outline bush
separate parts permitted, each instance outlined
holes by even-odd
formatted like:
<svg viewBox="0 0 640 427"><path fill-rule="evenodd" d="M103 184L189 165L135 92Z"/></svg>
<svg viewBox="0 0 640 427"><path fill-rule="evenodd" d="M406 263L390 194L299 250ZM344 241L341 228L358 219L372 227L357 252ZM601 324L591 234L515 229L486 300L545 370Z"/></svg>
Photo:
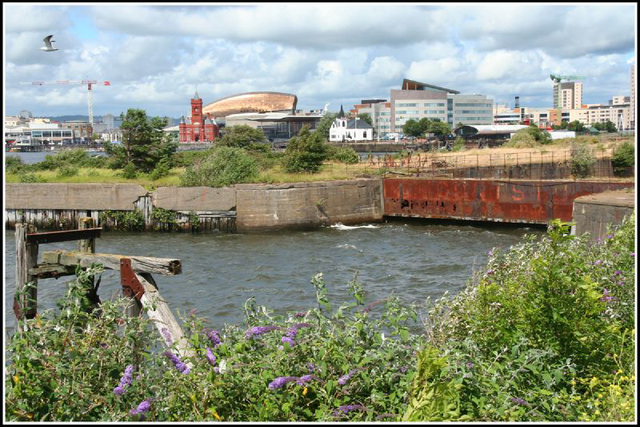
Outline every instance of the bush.
<svg viewBox="0 0 640 427"><path fill-rule="evenodd" d="M330 151L330 159L343 163L350 164L355 164L359 163L360 159L359 155L352 147L344 146L339 147L331 146Z"/></svg>
<svg viewBox="0 0 640 427"><path fill-rule="evenodd" d="M628 176L629 172L635 165L635 148L633 143L629 141L625 141L619 146L615 150L611 160L613 171L615 176Z"/></svg>
<svg viewBox="0 0 640 427"><path fill-rule="evenodd" d="M258 176L259 169L256 160L243 149L234 147L218 146L209 151L206 157L201 161L188 168L180 180L182 186L198 186L221 187L227 186L238 183L250 182Z"/></svg>
<svg viewBox="0 0 640 427"><path fill-rule="evenodd" d="M134 179L138 176L138 171L136 167L133 163L128 163L122 170L120 174L123 178L128 179Z"/></svg>
<svg viewBox="0 0 640 427"><path fill-rule="evenodd" d="M418 376L411 395L448 383L448 403L461 402L459 411L453 406L438 415L452 421L465 416L475 420L512 421L628 421L633 419L635 348L635 216L626 219L618 229L597 245L590 244L588 236L571 236L568 225L557 221L551 223L547 237L537 242L531 237L508 252L492 251L487 266L476 277L476 282L453 298L445 297L435 302L427 318L427 337L438 352L421 358L421 364L432 363L431 371ZM417 409L424 401L418 399L409 406L408 416L421 413ZM427 402L436 408L443 409L443 405ZM445 359L433 366L436 357Z"/></svg>
<svg viewBox="0 0 640 427"><path fill-rule="evenodd" d="M596 160L587 144L583 143L574 143L571 147L571 172L575 177L582 178L588 177L592 172L592 168L596 161Z"/></svg>
<svg viewBox="0 0 640 427"><path fill-rule="evenodd" d="M58 313L47 312L37 319L24 321L25 331L12 337L9 349L13 362L7 369L6 386L7 419L19 421L137 421L141 419L160 422L191 421L397 421L408 403L408 388L414 375L415 349L422 345L421 340L408 332L408 325L416 319L415 309L405 306L395 297L365 305L363 288L354 280L348 286L354 300L332 310L321 273L312 279L319 306L301 312L276 315L249 299L245 305L245 325L227 325L219 332L205 327L205 321L194 316L183 319L185 336L193 352L189 357L176 356L175 347L164 353L156 349L158 333L150 333L149 321L139 318L122 318L125 301L104 302L98 315L87 314L87 295L92 287L88 277L101 273L96 269L89 269L73 284Z"/></svg>
<svg viewBox="0 0 640 427"><path fill-rule="evenodd" d="M64 167L85 168L91 167L96 168L104 167L107 162L107 158L104 156L90 156L86 150L77 148L75 149L61 151L53 155L46 155L44 160L40 162L36 165L39 170L54 170L64 168Z"/></svg>
<svg viewBox="0 0 640 427"><path fill-rule="evenodd" d="M79 172L79 168L70 165L66 165L59 168L56 176L59 178L70 177L76 176Z"/></svg>
<svg viewBox="0 0 640 427"><path fill-rule="evenodd" d="M307 126L303 127L298 136L292 138L287 145L283 161L283 165L286 171L292 173L304 172L317 173L328 155L328 147L324 139L322 134L317 131L312 134Z"/></svg>

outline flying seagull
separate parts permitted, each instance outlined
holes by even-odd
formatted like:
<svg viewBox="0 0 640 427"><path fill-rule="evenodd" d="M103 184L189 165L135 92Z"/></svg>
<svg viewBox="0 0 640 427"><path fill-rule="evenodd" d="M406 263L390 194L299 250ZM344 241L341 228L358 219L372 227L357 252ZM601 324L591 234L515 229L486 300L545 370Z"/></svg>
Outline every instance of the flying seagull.
<svg viewBox="0 0 640 427"><path fill-rule="evenodd" d="M58 49L53 47L52 44L53 40L51 40L53 36L54 35L49 35L43 39L45 46L40 48L40 50L47 51L47 52L54 51L58 50Z"/></svg>

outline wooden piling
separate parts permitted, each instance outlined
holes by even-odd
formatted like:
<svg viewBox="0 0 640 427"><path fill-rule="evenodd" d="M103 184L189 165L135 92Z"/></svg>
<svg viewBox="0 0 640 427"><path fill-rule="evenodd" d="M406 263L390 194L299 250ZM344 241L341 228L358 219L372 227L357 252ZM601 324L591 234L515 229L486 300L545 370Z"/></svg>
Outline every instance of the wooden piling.
<svg viewBox="0 0 640 427"><path fill-rule="evenodd" d="M15 237L16 265L16 291L14 301L14 312L18 320L35 318L37 311L37 287L38 277L29 271L37 265L38 249L38 244L29 242L26 234L35 232L35 226L20 223L16 225ZM30 282L31 286L27 286Z"/></svg>

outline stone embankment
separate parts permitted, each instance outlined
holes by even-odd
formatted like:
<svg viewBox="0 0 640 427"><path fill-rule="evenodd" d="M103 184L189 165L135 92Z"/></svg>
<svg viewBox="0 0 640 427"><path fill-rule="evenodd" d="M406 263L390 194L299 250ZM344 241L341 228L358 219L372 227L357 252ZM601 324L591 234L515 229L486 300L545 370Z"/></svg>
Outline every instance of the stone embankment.
<svg viewBox="0 0 640 427"><path fill-rule="evenodd" d="M634 210L633 196L625 196L623 203L618 197L585 198L602 192L620 190L633 191L634 182L546 180L487 180L477 179L378 178L291 184L245 184L222 188L198 187L164 187L150 191L137 184L6 184L5 226L12 229L16 223L32 223L40 230L75 229L80 218L91 217L98 226L106 230L118 229L118 222L137 220L138 226L146 230L157 230L246 232L287 229L310 229L338 223L346 225L381 221L390 217L403 217L539 224L543 225L553 218L577 222L575 229L577 235L589 230L598 239L608 223L619 223L626 212Z"/></svg>

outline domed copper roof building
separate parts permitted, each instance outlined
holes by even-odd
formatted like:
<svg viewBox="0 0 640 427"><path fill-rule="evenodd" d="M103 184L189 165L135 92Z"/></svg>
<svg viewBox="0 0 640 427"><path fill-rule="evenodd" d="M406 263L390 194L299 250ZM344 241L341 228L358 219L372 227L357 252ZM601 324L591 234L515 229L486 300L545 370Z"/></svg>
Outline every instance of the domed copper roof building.
<svg viewBox="0 0 640 427"><path fill-rule="evenodd" d="M234 114L245 113L289 112L294 113L297 105L297 95L277 92L251 92L234 95L220 99L204 106L203 113L208 116L219 118Z"/></svg>

